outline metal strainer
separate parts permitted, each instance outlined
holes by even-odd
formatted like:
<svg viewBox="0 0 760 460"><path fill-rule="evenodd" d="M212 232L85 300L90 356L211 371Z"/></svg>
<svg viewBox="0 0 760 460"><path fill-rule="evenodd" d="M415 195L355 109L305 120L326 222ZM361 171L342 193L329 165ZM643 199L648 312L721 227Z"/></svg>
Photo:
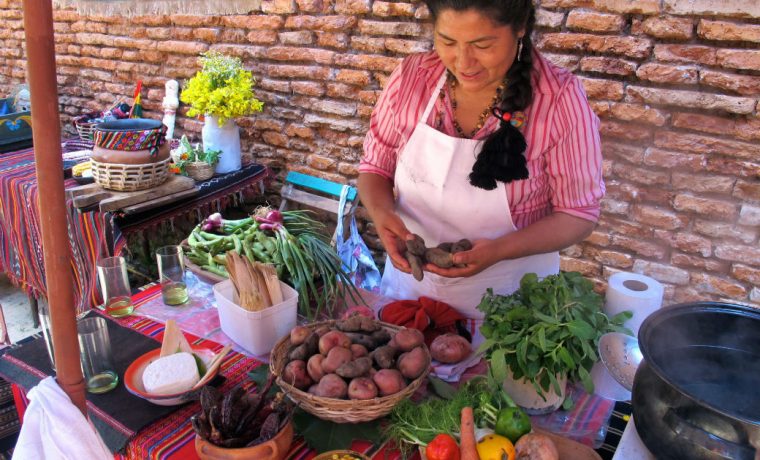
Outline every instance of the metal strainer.
<svg viewBox="0 0 760 460"><path fill-rule="evenodd" d="M632 390L635 373L643 357L636 338L617 332L610 332L601 336L599 342L598 349L601 360L614 379L624 387L628 392Z"/></svg>

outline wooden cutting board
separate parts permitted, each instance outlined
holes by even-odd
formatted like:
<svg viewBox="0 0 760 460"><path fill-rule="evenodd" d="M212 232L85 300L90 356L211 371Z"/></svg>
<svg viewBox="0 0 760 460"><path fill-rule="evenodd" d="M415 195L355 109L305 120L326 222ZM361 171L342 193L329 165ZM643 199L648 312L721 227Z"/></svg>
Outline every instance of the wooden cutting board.
<svg viewBox="0 0 760 460"><path fill-rule="evenodd" d="M87 208L94 205L98 205L101 212L107 212L119 210L123 210L129 213L135 213L198 194L194 179L184 176L172 174L163 184L145 190L129 192L122 192L105 189L95 183L71 188L66 190L67 197L72 199L74 206L79 209Z"/></svg>

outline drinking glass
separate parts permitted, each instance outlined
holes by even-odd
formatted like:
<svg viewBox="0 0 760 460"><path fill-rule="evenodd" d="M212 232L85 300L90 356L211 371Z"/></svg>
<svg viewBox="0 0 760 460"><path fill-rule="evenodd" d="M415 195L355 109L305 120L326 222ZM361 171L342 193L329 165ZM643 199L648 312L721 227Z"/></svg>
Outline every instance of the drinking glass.
<svg viewBox="0 0 760 460"><path fill-rule="evenodd" d="M80 353L80 360L87 390L92 393L104 393L116 387L119 380L113 364L107 320L101 317L89 317L81 320L77 323L78 337Z"/></svg>
<svg viewBox="0 0 760 460"><path fill-rule="evenodd" d="M165 304L171 306L184 304L189 298L185 277L185 271L182 248L179 245L163 246L157 250L156 255L159 273L159 279L161 286L162 294L162 298Z"/></svg>
<svg viewBox="0 0 760 460"><path fill-rule="evenodd" d="M99 259L96 264L101 291L104 301L104 308L107 313L115 317L120 317L130 315L134 309L131 299L131 291L127 273L126 262L123 257L118 256L116 257L108 257Z"/></svg>

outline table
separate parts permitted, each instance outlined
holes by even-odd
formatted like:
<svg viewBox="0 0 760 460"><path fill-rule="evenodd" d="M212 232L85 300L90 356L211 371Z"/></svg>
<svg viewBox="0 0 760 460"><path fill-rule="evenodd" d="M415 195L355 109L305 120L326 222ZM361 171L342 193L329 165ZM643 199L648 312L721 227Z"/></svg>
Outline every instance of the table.
<svg viewBox="0 0 760 460"><path fill-rule="evenodd" d="M236 201L245 192L262 192L265 180L271 177L271 171L262 165L249 165L238 171L213 178L198 184L199 193L191 199L164 205L139 214L125 215L119 212L103 213L97 211L79 212L68 202L69 231L72 253L71 265L74 276L74 292L76 309L80 313L99 303L96 285L95 259L101 254L120 255L126 245L126 235L145 230L153 226L168 222L180 215L195 212L199 218ZM0 268L14 284L22 288L33 298L46 297L45 279L38 202L38 192L34 159L34 151L30 148L0 155ZM68 141L64 143L64 152L82 149L86 144ZM65 188L76 186L76 182L70 179L65 181Z"/></svg>

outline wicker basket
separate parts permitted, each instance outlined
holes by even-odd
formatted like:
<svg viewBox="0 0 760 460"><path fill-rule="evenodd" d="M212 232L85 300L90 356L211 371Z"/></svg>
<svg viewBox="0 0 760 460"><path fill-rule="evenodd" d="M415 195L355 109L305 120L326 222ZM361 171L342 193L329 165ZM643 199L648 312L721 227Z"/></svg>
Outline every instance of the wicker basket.
<svg viewBox="0 0 760 460"><path fill-rule="evenodd" d="M191 162L186 164L185 168L188 176L198 181L203 181L209 179L214 176L215 169L214 165L208 163L202 162Z"/></svg>
<svg viewBox="0 0 760 460"><path fill-rule="evenodd" d="M348 400L322 397L314 395L298 389L283 380L281 376L288 361L287 355L291 348L289 334L276 343L270 355L271 360L270 369L276 377L276 382L283 392L300 407L304 410L321 419L341 423L356 423L374 420L390 413L394 406L402 400L412 396L425 380L430 370L430 360L425 371L402 390L392 395L365 400ZM309 329L314 330L321 326L333 326L337 320L331 320L307 325ZM402 329L402 327L384 322L378 322L382 327L390 331L395 332Z"/></svg>
<svg viewBox="0 0 760 460"><path fill-rule="evenodd" d="M136 191L151 188L160 185L169 178L168 165L170 158L165 159L154 163L142 164L126 164L104 163L91 160L92 166L92 171L95 182L104 188L119 191Z"/></svg>
<svg viewBox="0 0 760 460"><path fill-rule="evenodd" d="M94 129L98 122L89 122L84 119L76 119L73 123L76 128L79 135L80 139L84 141L88 141L92 142L94 134Z"/></svg>

